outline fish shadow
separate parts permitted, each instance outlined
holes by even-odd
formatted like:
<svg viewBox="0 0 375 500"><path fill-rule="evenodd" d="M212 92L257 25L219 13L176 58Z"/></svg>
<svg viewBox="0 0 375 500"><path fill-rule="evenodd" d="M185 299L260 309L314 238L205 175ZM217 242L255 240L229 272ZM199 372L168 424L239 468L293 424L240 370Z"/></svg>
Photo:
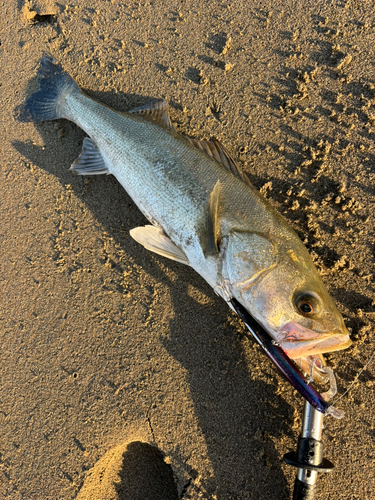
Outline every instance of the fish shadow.
<svg viewBox="0 0 375 500"><path fill-rule="evenodd" d="M214 476L198 487L192 479L189 489L196 488L209 499L214 493L219 500L224 500L236 494L238 498L276 500L289 499L287 478L284 474L275 442L286 436L294 440L296 435L287 422L293 422L293 409L284 398L276 394L278 379L272 367L267 365L267 373L260 373L249 366L249 360L264 367L262 356L251 341L244 338L245 330L241 323L203 279L189 267L152 255L129 236L129 229L149 223L113 176L97 176L89 179L74 175L66 168L78 157L85 134L71 122L59 120L54 123L48 122L34 124L44 141L43 147L28 142L14 141L13 146L25 158L24 167L30 168L29 161L55 177L64 187L68 186L94 216L96 220L123 250L129 259L157 281L169 288L174 317L169 324L169 337L162 340L166 349L185 369L200 428L203 433ZM117 93L87 92L94 98L117 109L132 108L154 99L131 94ZM123 291L122 282L125 268L120 258L110 263L113 284L119 294ZM205 304L188 292L192 287L211 299ZM178 274L178 279L172 281L162 269L166 266ZM174 461L186 464L187 458L176 453ZM187 474L194 477L195 471L187 469ZM261 482L262 488L253 488Z"/></svg>

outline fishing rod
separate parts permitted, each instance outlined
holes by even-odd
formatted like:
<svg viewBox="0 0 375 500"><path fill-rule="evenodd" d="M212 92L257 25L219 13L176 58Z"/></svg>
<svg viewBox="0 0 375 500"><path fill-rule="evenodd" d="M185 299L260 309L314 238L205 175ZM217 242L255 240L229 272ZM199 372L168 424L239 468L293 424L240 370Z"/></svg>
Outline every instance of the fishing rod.
<svg viewBox="0 0 375 500"><path fill-rule="evenodd" d="M322 441L323 417L329 414L340 419L344 414L332 406L306 381L304 375L295 364L285 353L281 348L235 298L231 298L229 302L234 310L242 320L252 335L283 377L300 393L305 400L301 433L298 439L297 451L286 453L283 458L285 463L298 468L293 491L293 500L314 500L318 472L329 472L333 470L334 466L331 462L323 457L323 445Z"/></svg>
<svg viewBox="0 0 375 500"><path fill-rule="evenodd" d="M298 439L297 451L286 453L282 460L287 464L298 468L294 485L293 500L313 500L315 496L315 491L318 472L331 472L335 466L331 462L323 457L322 428L323 430L323 414L319 412L306 401L305 401L301 433Z"/></svg>

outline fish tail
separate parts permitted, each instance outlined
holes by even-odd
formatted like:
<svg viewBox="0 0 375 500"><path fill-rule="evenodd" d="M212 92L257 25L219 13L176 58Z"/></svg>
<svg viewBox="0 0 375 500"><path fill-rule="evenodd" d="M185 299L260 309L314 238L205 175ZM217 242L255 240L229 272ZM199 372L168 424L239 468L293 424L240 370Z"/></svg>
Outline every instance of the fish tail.
<svg viewBox="0 0 375 500"><path fill-rule="evenodd" d="M39 89L26 99L23 103L16 107L14 113L15 119L21 122L38 122L58 119L63 117L62 109L65 98L67 94L73 91L80 91L79 87L71 77L53 57L53 56L44 52L37 75Z"/></svg>

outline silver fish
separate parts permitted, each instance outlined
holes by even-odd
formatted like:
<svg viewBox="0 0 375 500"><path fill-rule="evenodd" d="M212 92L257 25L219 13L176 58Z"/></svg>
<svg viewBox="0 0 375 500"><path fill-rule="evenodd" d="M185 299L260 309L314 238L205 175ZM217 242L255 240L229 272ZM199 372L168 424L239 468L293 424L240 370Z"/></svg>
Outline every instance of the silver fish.
<svg viewBox="0 0 375 500"><path fill-rule="evenodd" d="M165 101L158 101L126 113L113 110L88 97L52 56L44 53L38 73L39 89L16 108L15 115L20 122L68 119L81 127L90 137L84 139L82 153L71 169L81 175L108 174L114 175L150 222L148 226L132 229L129 234L147 249L193 267L227 302L232 296L238 300L292 359L302 359L305 371L316 362L318 369L324 363L321 354L346 348L351 344L348 331L339 312L327 291L306 249L295 232L269 202L261 196L236 165L224 147L214 139L207 141L186 138L177 133L172 125Z"/></svg>

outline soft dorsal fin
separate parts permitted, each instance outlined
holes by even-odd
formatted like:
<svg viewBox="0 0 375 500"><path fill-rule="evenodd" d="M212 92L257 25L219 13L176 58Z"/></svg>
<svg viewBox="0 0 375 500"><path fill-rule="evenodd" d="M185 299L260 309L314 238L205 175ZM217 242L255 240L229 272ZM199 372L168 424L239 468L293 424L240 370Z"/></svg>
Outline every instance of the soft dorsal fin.
<svg viewBox="0 0 375 500"><path fill-rule="evenodd" d="M228 151L216 138L212 138L208 140L204 139L200 140L186 136L184 137L195 146L202 151L208 154L209 156L225 166L229 170L238 177L244 181L247 185L252 186L248 178L243 171L235 162Z"/></svg>
<svg viewBox="0 0 375 500"><path fill-rule="evenodd" d="M110 174L110 172L99 150L93 140L89 137L85 137L83 141L83 145L81 154L78 158L71 166L71 170L81 175L87 175Z"/></svg>
<svg viewBox="0 0 375 500"><path fill-rule="evenodd" d="M129 113L140 114L144 118L157 123L160 125L170 129L175 130L174 126L172 124L170 117L168 105L165 100L161 99L162 100L155 101L133 109L129 111Z"/></svg>
<svg viewBox="0 0 375 500"><path fill-rule="evenodd" d="M163 256L187 265L190 264L184 253L171 241L169 237L164 234L162 230L154 226L148 225L147 226L139 227L130 230L131 237L146 248L146 249Z"/></svg>

